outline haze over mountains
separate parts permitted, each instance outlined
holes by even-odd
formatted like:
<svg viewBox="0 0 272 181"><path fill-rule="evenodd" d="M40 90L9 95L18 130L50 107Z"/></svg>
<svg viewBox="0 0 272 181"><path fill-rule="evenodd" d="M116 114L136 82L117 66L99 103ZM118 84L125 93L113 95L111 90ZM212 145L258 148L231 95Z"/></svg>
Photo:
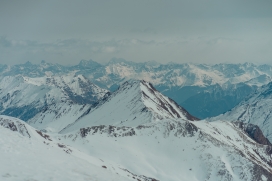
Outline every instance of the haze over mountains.
<svg viewBox="0 0 272 181"><path fill-rule="evenodd" d="M28 62L24 64L11 66L1 65L0 78L0 140L1 146L0 153L3 157L0 172L0 178L4 180L71 180L126 180L149 181L161 180L174 181L182 180L186 181L251 180L258 180L267 181L272 180L271 139L272 130L270 126L270 103L272 67L267 65L241 64L225 64L211 65L179 64L170 63L162 65L154 62L138 63L129 62L122 59L113 59L105 66L93 61L82 61L76 66L65 66L43 62L37 65ZM200 119L208 115L219 115L202 122ZM219 116L225 109L233 109L229 112Z"/></svg>

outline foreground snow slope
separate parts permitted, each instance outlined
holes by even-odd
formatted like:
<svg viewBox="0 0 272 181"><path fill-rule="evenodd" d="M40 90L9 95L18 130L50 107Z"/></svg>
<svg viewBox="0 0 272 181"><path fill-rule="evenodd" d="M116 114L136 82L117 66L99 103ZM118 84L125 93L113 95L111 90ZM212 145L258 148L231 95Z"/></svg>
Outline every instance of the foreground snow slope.
<svg viewBox="0 0 272 181"><path fill-rule="evenodd" d="M140 181L151 181L151 178L143 176L139 176L121 169L116 165L112 165L106 161L102 161L102 160L83 153L76 149L59 142L59 140L55 140L53 137L38 131L18 119L5 116L0 116L0 153L1 157L0 170L0 181L13 181L26 180L30 181L34 180L49 181L98 181L114 181L118 180L122 181L135 180L133 177L138 179Z"/></svg>
<svg viewBox="0 0 272 181"><path fill-rule="evenodd" d="M70 125L62 131L63 133L83 127L97 125L118 125L133 126L167 118L172 119L180 118L188 120L198 120L189 114L186 110L179 106L172 100L158 92L151 84L145 81L137 81L131 80L121 85L119 89L111 95L105 97L99 105L94 109L89 112L89 111L78 120L74 123Z"/></svg>
<svg viewBox="0 0 272 181"><path fill-rule="evenodd" d="M270 152L272 147L259 144L249 137L247 133L241 130L238 123L234 124L229 122L202 122L197 121L193 122L181 119L173 120L165 120L165 119L135 127L115 126L107 125L109 126L102 125L82 128L76 131L59 136L58 138L65 143L77 148L89 155L105 160L112 164L116 164L136 174L142 174L159 180L176 181L215 181L224 180L228 181L253 180L272 180L272 172Z"/></svg>
<svg viewBox="0 0 272 181"><path fill-rule="evenodd" d="M243 101L230 111L213 118L207 119L209 121L224 120L231 121L235 121L237 120L258 125L263 132L266 137L271 141L272 141L272 91L272 83L267 84L269 85L264 86L257 91L253 94L247 99Z"/></svg>
<svg viewBox="0 0 272 181"><path fill-rule="evenodd" d="M165 119L133 127L119 127L102 125L82 128L66 134L46 134L36 130L18 119L0 115L0 153L1 157L0 172L0 180L107 180L126 180L149 181L163 180L172 181L216 181L220 180L231 181L241 181L256 180L267 181L272 180L272 161L271 156L272 145L267 141L267 145L259 144L249 137L249 134L242 129L241 123L192 121L180 119Z"/></svg>

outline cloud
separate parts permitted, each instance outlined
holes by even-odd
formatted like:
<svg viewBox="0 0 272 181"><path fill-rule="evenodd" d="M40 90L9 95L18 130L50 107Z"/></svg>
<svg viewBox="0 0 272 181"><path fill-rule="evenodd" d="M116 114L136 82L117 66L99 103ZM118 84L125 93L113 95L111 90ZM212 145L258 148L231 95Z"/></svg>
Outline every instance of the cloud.
<svg viewBox="0 0 272 181"><path fill-rule="evenodd" d="M134 28L132 29L128 32L135 34L147 34L145 35L153 34L157 34L157 31L153 28L146 28L142 29L138 28Z"/></svg>
<svg viewBox="0 0 272 181"><path fill-rule="evenodd" d="M179 62L198 62L209 63L216 62L271 61L272 57L270 49L272 37L272 1L266 0L261 1L251 0L229 0L225 1L211 0L204 1L194 0L174 0L169 3L168 1L146 0L129 1L125 0L105 1L75 1L71 0L47 1L36 1L26 0L22 2L0 1L0 28L0 63L18 63L27 61L38 62L43 59L52 62L67 64L73 64L82 59L93 59L100 62L106 62L113 57L122 57L128 60L137 61L156 60L162 62L174 61Z"/></svg>
<svg viewBox="0 0 272 181"><path fill-rule="evenodd" d="M7 40L7 38L3 36L1 37L0 38L0 45L3 47L10 47L12 45L11 41Z"/></svg>
<svg viewBox="0 0 272 181"><path fill-rule="evenodd" d="M92 59L102 63L106 63L113 57L120 57L132 61L140 62L154 60L163 63L172 61L182 63L186 62L203 63L209 63L230 62L234 63L241 62L256 62L265 63L271 61L272 57L272 53L270 50L272 38L267 37L267 39L245 39L221 37L198 36L200 37L185 37L165 39L161 41L157 40L146 40L134 38L118 39L114 39L103 41L96 41L77 39L67 39L50 42L42 42L26 40L11 40L5 37L0 37L0 45L1 63L16 63L30 61L37 63L43 60L50 62L57 62L63 64L75 64L82 59Z"/></svg>

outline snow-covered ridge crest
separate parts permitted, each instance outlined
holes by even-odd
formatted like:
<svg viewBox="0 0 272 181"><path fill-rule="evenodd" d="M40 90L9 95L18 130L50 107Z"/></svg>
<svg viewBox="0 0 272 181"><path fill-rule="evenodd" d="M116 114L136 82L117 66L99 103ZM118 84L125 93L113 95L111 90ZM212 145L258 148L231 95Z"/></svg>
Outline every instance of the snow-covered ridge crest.
<svg viewBox="0 0 272 181"><path fill-rule="evenodd" d="M152 84L141 79L140 83L140 87L142 91L142 99L146 107L151 110L158 114L158 118L180 118L193 121L198 119L189 114L186 110L177 104L171 99L163 95L154 88ZM163 114L165 115L160 115Z"/></svg>
<svg viewBox="0 0 272 181"><path fill-rule="evenodd" d="M181 119L193 121L198 119L191 115L184 109L176 104L174 101L158 92L151 84L143 80L130 80L123 83L119 88L119 89L111 94L107 94L98 105L94 109L86 111L80 118L60 132L62 133L71 131L88 126L109 125L137 126L143 124L151 122L156 122L157 120L168 119Z"/></svg>
<svg viewBox="0 0 272 181"><path fill-rule="evenodd" d="M144 107L145 108L141 111L151 111L153 114L153 119L177 118L180 118L193 121L199 119L191 115L183 108L177 104L171 99L165 96L155 89L153 85L151 83L144 80L130 80L123 83L116 92L115 91L111 97L113 97L118 94L128 93L130 91L137 91L135 92L139 94L138 95L134 97L143 103ZM111 99L110 97L107 101Z"/></svg>

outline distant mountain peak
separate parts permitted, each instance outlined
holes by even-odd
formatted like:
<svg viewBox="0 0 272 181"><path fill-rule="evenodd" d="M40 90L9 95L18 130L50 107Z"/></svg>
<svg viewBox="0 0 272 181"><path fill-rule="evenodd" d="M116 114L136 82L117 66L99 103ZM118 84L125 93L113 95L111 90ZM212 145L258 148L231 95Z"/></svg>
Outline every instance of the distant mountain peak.
<svg viewBox="0 0 272 181"><path fill-rule="evenodd" d="M102 65L98 63L90 59L91 60L81 60L78 65L82 68L92 68L97 67Z"/></svg>
<svg viewBox="0 0 272 181"><path fill-rule="evenodd" d="M28 61L22 65L28 66L32 66L33 64L29 61Z"/></svg>
<svg viewBox="0 0 272 181"><path fill-rule="evenodd" d="M128 61L122 58L115 58L115 57L111 59L108 63L108 65L117 64L122 64L133 65L137 64L137 63L130 61Z"/></svg>
<svg viewBox="0 0 272 181"><path fill-rule="evenodd" d="M160 65L160 63L154 60L149 61L145 62L145 65L150 66L156 66Z"/></svg>

